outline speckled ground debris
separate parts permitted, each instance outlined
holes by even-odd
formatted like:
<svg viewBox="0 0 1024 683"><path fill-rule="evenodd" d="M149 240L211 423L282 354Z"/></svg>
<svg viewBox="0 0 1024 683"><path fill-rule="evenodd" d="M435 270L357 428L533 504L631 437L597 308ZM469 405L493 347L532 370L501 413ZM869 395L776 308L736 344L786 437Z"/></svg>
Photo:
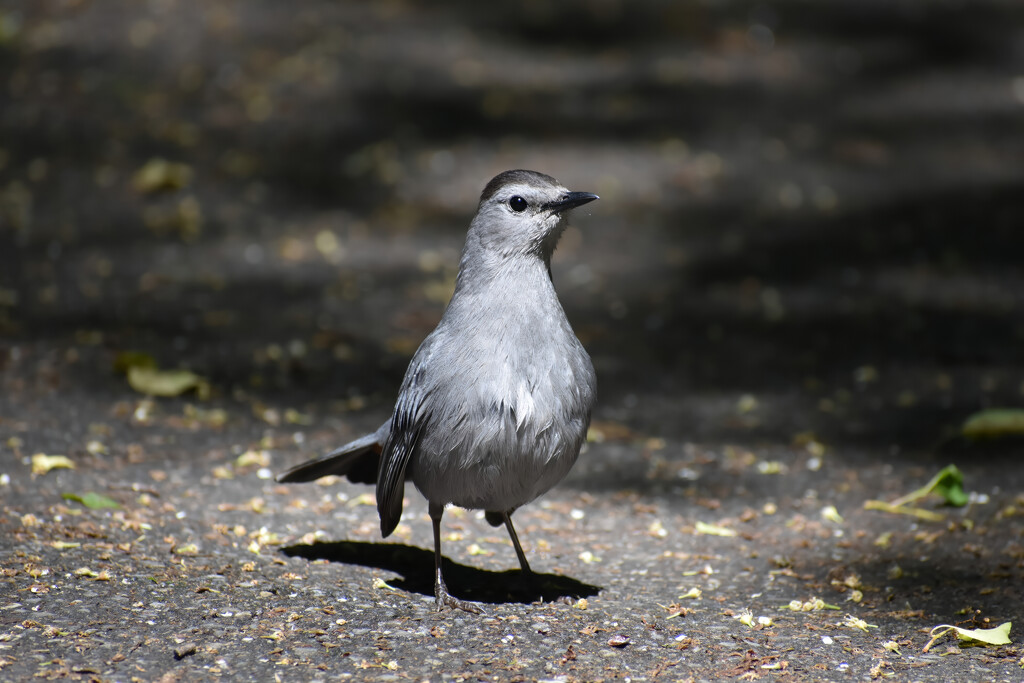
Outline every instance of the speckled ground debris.
<svg viewBox="0 0 1024 683"><path fill-rule="evenodd" d="M971 414L1024 404L1024 9L1015 2L616 2L511 5L177 0L114 4L72 0L15 0L0 7L0 668L2 680L508 680L1019 681L1024 677L1024 489L1020 429L1010 418L1000 438L966 439L961 427ZM471 511L446 513L444 548L451 591L483 606L480 617L433 608L429 518L412 487L396 536L381 541L371 490L339 481L281 487L271 474L373 428L386 418L409 355L437 321L451 289L465 227L485 179L509 167L535 168L603 198L575 214L552 270L567 313L599 370L600 396L588 449L563 485L515 515L531 564L545 576L541 591L523 587L508 539ZM908 496L950 463L961 471L967 504L953 508L931 495L893 512L864 507ZM949 634L926 649L934 626L990 629L1012 621L1009 645L971 646Z"/></svg>

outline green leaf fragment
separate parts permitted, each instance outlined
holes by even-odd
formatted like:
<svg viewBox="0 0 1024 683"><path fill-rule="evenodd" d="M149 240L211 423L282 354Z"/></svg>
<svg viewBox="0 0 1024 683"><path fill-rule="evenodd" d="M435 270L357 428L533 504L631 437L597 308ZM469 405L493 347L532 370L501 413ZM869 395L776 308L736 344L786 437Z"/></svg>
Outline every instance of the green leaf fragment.
<svg viewBox="0 0 1024 683"><path fill-rule="evenodd" d="M963 488L963 475L957 467L951 464L941 470L924 486L890 503L874 500L864 502L864 509L870 509L899 514L906 514L930 521L940 521L945 518L941 514L908 505L931 494L935 494L941 496L946 504L958 507L966 505L969 499Z"/></svg>
<svg viewBox="0 0 1024 683"><path fill-rule="evenodd" d="M1008 436L1024 436L1024 409L995 408L981 411L968 417L961 428L961 434L965 437L974 439L991 438L996 438Z"/></svg>
<svg viewBox="0 0 1024 683"><path fill-rule="evenodd" d="M93 492L88 492L83 494L69 493L62 493L62 499L77 502L90 509L120 509L121 505L113 499L105 495Z"/></svg>
<svg viewBox="0 0 1024 683"><path fill-rule="evenodd" d="M956 626L943 624L933 628L930 633L931 639L926 645L923 651L927 652L937 640L952 631L956 633L958 640L996 646L1010 644L1009 633L1013 622L1006 622L996 627L987 629L964 629Z"/></svg>
<svg viewBox="0 0 1024 683"><path fill-rule="evenodd" d="M915 491L892 502L891 505L899 507L923 498L932 493L939 495L944 499L947 504L960 507L968 503L968 497L963 488L963 475L957 467L951 464L939 471L926 485Z"/></svg>

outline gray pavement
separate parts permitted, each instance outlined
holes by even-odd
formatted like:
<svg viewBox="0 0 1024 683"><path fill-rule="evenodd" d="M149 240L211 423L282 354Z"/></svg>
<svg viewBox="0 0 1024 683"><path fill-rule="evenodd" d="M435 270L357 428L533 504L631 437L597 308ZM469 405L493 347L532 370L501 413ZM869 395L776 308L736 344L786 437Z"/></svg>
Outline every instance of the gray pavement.
<svg viewBox="0 0 1024 683"><path fill-rule="evenodd" d="M495 8L465 4L212 2L144 4L12 2L0 10L0 678L7 680L667 680L1022 680L1024 505L1019 437L972 443L958 434L969 414L1024 402L1024 164L1024 12L1014 3L577 3ZM474 201L487 178L509 167L535 168L603 198L576 214L553 263L556 287L599 372L599 402L589 448L563 485L516 515L531 564L548 578L540 595L521 587L511 544L474 513L446 513L444 546L451 592L483 603L483 617L433 610L427 507L412 487L396 537L380 540L371 489L341 482L281 487L268 476L376 426L386 417L409 355L442 314ZM947 463L959 466L972 499L962 509L921 502L941 522L863 509L866 500L893 500L921 486ZM141 352L163 369L187 368L205 379L203 394L147 399L123 375L125 352ZM1009 646L960 648L950 635L924 652L932 626L990 627L1013 621ZM34 454L66 455L76 467L32 474ZM64 496L105 495L121 507L95 510Z"/></svg>

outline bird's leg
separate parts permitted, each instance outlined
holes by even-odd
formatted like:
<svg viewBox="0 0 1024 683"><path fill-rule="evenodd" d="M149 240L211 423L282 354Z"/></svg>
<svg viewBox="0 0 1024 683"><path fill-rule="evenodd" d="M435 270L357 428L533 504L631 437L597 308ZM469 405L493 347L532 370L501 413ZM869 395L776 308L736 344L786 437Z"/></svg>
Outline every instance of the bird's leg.
<svg viewBox="0 0 1024 683"><path fill-rule="evenodd" d="M508 512L503 512L502 515L504 523L509 534L519 561L524 578L534 579L536 575L532 572L511 520L511 514Z"/></svg>
<svg viewBox="0 0 1024 683"><path fill-rule="evenodd" d="M444 505L438 505L431 502L429 506L429 513L432 522L435 556L435 595L438 612L447 606L476 614L481 613L481 609L472 603L459 600L448 593L442 574L442 566L440 524L444 509Z"/></svg>

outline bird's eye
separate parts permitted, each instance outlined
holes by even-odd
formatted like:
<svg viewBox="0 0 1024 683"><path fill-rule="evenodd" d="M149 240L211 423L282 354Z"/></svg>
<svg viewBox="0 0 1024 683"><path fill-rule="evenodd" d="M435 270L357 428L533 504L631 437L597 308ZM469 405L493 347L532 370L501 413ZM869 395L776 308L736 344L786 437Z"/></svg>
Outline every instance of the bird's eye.
<svg viewBox="0 0 1024 683"><path fill-rule="evenodd" d="M519 213L523 211L528 207L528 202L522 197L517 195L510 198L508 202L509 207L515 212Z"/></svg>

